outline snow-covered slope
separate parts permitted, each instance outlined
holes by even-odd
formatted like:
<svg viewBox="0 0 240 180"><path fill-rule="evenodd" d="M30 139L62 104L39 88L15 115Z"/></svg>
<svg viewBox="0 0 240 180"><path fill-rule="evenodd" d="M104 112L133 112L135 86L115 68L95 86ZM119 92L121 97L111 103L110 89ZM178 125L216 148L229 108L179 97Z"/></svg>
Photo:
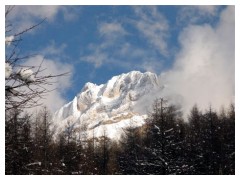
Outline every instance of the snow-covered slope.
<svg viewBox="0 0 240 180"><path fill-rule="evenodd" d="M98 85L87 82L79 94L72 101L65 105L56 112L53 119L58 133L70 128L74 130L74 133L82 138L101 137L104 131L109 138L120 139L124 128L131 126L140 126L144 124L147 117L147 109L143 108L146 99L159 88L158 78L155 74L148 72L142 73L138 71L132 71L132 72L113 77L105 84ZM149 104L145 105L149 107Z"/></svg>

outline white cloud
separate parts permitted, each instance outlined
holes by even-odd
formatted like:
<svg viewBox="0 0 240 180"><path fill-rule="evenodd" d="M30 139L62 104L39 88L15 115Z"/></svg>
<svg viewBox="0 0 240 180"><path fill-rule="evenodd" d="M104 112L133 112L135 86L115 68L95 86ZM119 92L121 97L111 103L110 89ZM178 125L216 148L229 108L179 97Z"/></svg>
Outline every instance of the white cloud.
<svg viewBox="0 0 240 180"><path fill-rule="evenodd" d="M200 9L199 10L201 13L207 15L205 14L212 16L218 15L217 14L218 6L208 5L204 5L202 6L195 6L196 9Z"/></svg>
<svg viewBox="0 0 240 180"><path fill-rule="evenodd" d="M137 6L133 6L134 11L137 16L137 20L128 20L117 22L116 20L112 22L100 22L98 26L98 33L99 33L101 42L97 44L90 44L88 50L91 52L87 55L80 57L80 61L84 61L93 64L95 68L99 68L103 65L121 67L129 70L133 69L148 71L158 72L162 65L160 61L157 57L156 49L166 56L167 52L167 44L165 40L167 36L168 24L166 20L161 13L159 13L155 6L141 7ZM152 46L147 50L140 46L136 45L130 41L128 41L128 36L136 36L128 31L127 27L131 27L132 26L137 28L144 36Z"/></svg>
<svg viewBox="0 0 240 180"><path fill-rule="evenodd" d="M64 43L58 46L59 45L56 45L55 41L51 41L49 45L41 50L41 54L49 56L49 55L60 56L64 56L64 51L67 47L66 43L65 45Z"/></svg>
<svg viewBox="0 0 240 180"><path fill-rule="evenodd" d="M11 33L17 33L22 31L34 25L39 22L45 18L49 19L48 20L48 21L52 21L55 17L59 10L60 10L61 6L35 6L17 5L19 6L14 6L14 7L8 15L7 18L13 25L13 31L15 31Z"/></svg>
<svg viewBox="0 0 240 180"><path fill-rule="evenodd" d="M119 44L124 38L128 33L127 32L122 25L123 24L113 22L105 23L107 22L103 22L99 24L98 28L98 32L101 38L102 38L102 43L96 47L98 51L103 51L109 48L118 46Z"/></svg>
<svg viewBox="0 0 240 180"><path fill-rule="evenodd" d="M37 6L34 5L30 6L26 5L23 5L19 6L15 6L12 13L19 18L29 18L29 16L42 18L46 17L50 19L53 19L57 13L59 9L62 7L57 5L43 6L45 5Z"/></svg>
<svg viewBox="0 0 240 180"><path fill-rule="evenodd" d="M109 23L103 22L105 23L101 23L99 26L99 33L103 36L109 37L110 35L111 39L113 37L117 37L122 36L126 34L127 34L127 33L120 23L115 23L113 22Z"/></svg>
<svg viewBox="0 0 240 180"><path fill-rule="evenodd" d="M120 23L110 22L112 23L101 22L98 27L98 31L102 38L103 38L101 43L97 45L95 44L90 44L89 49L93 52L89 55L87 55L80 58L81 61L84 61L93 64L95 68L98 68L102 66L103 64L110 63L116 64L117 63L113 63L117 61L117 59L112 61L112 60L111 56L115 53L113 52L109 53L109 48L116 47L121 39L123 38L123 36L127 34L127 33Z"/></svg>
<svg viewBox="0 0 240 180"><path fill-rule="evenodd" d="M188 113L190 108L196 103L198 104L200 108L204 109L208 108L210 104L213 108L218 109L223 105L227 105L232 101L234 101L234 93L235 82L234 78L235 58L235 24L234 15L235 13L234 6L229 6L221 13L220 20L216 27L205 24L206 25L191 25L185 28L180 35L179 40L181 47L180 51L176 56L175 63L172 69L161 76L162 78L168 86L166 90L166 95L179 95L182 102L185 114Z"/></svg>
<svg viewBox="0 0 240 180"><path fill-rule="evenodd" d="M103 43L98 46L96 46L92 44L90 49L92 50L92 53L86 56L82 56L79 60L84 61L92 64L95 68L99 68L104 65L111 67L109 66L121 67L129 71L133 69L138 70L148 71L158 73L161 68L162 68L162 64L161 61L148 51L142 48L137 47L128 42L120 43L114 46L115 49L113 51L109 49L109 43L105 41L103 41ZM114 44L115 42L116 41L111 42Z"/></svg>
<svg viewBox="0 0 240 180"><path fill-rule="evenodd" d="M11 33L18 33L34 25L35 25L41 21L46 18L49 23L53 22L59 12L63 13L63 16L65 20L71 20L76 19L76 14L79 12L73 11L71 6L50 5L16 5L12 10L7 17L7 18L13 26ZM6 8L8 7L7 5Z"/></svg>
<svg viewBox="0 0 240 180"><path fill-rule="evenodd" d="M61 9L63 13L64 20L67 21L72 21L76 20L79 16L79 15L82 11L82 7L80 6L62 6Z"/></svg>
<svg viewBox="0 0 240 180"><path fill-rule="evenodd" d="M128 42L123 42L125 43L120 44L118 49L117 50L114 54L116 56L122 59L129 60L130 63L131 61L136 63L135 59L139 60L137 61L139 62L142 58L150 56L149 55L147 51L146 53L146 50L139 47L137 47L132 44Z"/></svg>
<svg viewBox="0 0 240 180"><path fill-rule="evenodd" d="M100 51L97 50L95 51L90 55L81 57L81 61L83 61L93 64L95 68L99 68L101 66L109 60L108 55L108 54L103 52L103 51L100 50Z"/></svg>
<svg viewBox="0 0 240 180"><path fill-rule="evenodd" d="M61 76L54 79L50 81L55 82L50 85L43 85L43 87L49 89L47 90L51 90L55 89L54 91L50 92L45 96L44 95L44 99L41 99L40 103L42 103L48 107L52 112L54 112L66 103L67 103L63 95L63 94L67 89L71 87L71 79L73 72L73 66L66 63L58 62L51 59L44 59L42 66L42 69L46 69L45 70L39 73L38 76L55 75L61 74L63 73L70 72L70 74L66 76ZM39 66L42 61L44 57L39 55L40 56L33 57L27 60L24 64L28 66ZM31 109L32 111L36 109Z"/></svg>
<svg viewBox="0 0 240 180"><path fill-rule="evenodd" d="M99 68L103 65L116 66L131 70L132 68L148 71L157 72L161 66L161 64L152 53L153 52L146 51L146 49L141 48L127 41L126 35L131 35L123 28L122 24L113 22L105 23L107 22L102 22L98 27L98 31L102 39L101 43L97 44L90 44L88 49L92 52L89 55L83 56L79 60L93 64L95 68Z"/></svg>
<svg viewBox="0 0 240 180"><path fill-rule="evenodd" d="M167 56L168 54L168 47L167 40L169 27L167 19L158 11L156 6L133 6L134 11L136 15L137 15L139 19L135 21L134 22L134 23L137 28L144 36L149 42L149 43L153 45L153 47L157 49L162 55Z"/></svg>
<svg viewBox="0 0 240 180"><path fill-rule="evenodd" d="M202 5L200 6L184 6L179 10L177 18L177 23L183 25L191 23L196 23L204 18L210 19L218 15L219 6L207 5Z"/></svg>
<svg viewBox="0 0 240 180"><path fill-rule="evenodd" d="M138 65L137 67L140 69L154 73L158 74L156 73L158 73L161 68L162 70L162 65L161 61L160 61L156 59L149 58L149 59L146 60L146 59L139 64Z"/></svg>

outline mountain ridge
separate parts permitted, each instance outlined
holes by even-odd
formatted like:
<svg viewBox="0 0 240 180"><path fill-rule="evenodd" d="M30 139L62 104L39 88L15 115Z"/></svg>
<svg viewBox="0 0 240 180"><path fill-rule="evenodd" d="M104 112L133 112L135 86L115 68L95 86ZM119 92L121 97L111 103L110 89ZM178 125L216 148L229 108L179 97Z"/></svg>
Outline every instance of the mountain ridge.
<svg viewBox="0 0 240 180"><path fill-rule="evenodd" d="M86 83L78 94L73 99L73 100L63 106L54 114L53 121L58 133L59 133L70 127L74 129L82 138L99 137L103 134L103 130L107 136L112 139L120 139L123 133L123 129L132 126L141 126L144 124L147 117L147 112L139 110L138 106L141 106L141 101L148 97L153 90L158 90L160 86L159 80L156 74L149 72L142 73L139 71L131 71L131 72L112 77L107 83L98 85L90 82Z"/></svg>

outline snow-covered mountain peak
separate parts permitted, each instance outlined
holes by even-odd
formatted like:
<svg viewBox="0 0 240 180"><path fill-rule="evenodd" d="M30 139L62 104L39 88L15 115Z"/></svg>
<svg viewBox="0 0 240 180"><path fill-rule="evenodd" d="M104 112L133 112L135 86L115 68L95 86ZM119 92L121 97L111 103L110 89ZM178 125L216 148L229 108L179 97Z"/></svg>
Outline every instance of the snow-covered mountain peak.
<svg viewBox="0 0 240 180"><path fill-rule="evenodd" d="M87 82L82 89L81 92L88 91L86 90L92 89L97 86L97 85L90 82Z"/></svg>
<svg viewBox="0 0 240 180"><path fill-rule="evenodd" d="M67 128L67 126L71 126L76 129L82 129L84 126L85 130L86 138L92 137L91 133L94 133L95 138L101 136L105 129L107 132L107 136L111 138L118 139L121 137L123 129L130 126L140 126L145 123L145 121L147 112L141 111L137 107L141 106L145 97L151 96L151 92L159 88L159 82L156 74L149 72L142 73L138 71L131 71L131 72L112 77L106 84L97 85L89 82L85 84L80 93L72 101L65 105L56 112L54 116L54 122L59 132ZM75 132L79 134L79 130Z"/></svg>

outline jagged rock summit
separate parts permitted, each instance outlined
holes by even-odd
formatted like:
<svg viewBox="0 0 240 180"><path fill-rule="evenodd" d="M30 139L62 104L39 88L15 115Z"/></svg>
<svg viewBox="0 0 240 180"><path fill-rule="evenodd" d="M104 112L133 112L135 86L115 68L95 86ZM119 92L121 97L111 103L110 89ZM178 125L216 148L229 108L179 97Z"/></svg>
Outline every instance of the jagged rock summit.
<svg viewBox="0 0 240 180"><path fill-rule="evenodd" d="M85 84L81 91L72 101L65 105L56 112L53 118L53 121L58 133L69 129L73 130L75 134L83 138L101 137L104 131L107 136L112 139L120 139L124 129L130 126L140 126L144 124L147 117L147 109L150 105L146 100L150 98L152 93L155 93L160 87L157 75L153 73L149 72L142 73L138 71L131 71L131 72L112 77L106 84L97 85L89 82Z"/></svg>

